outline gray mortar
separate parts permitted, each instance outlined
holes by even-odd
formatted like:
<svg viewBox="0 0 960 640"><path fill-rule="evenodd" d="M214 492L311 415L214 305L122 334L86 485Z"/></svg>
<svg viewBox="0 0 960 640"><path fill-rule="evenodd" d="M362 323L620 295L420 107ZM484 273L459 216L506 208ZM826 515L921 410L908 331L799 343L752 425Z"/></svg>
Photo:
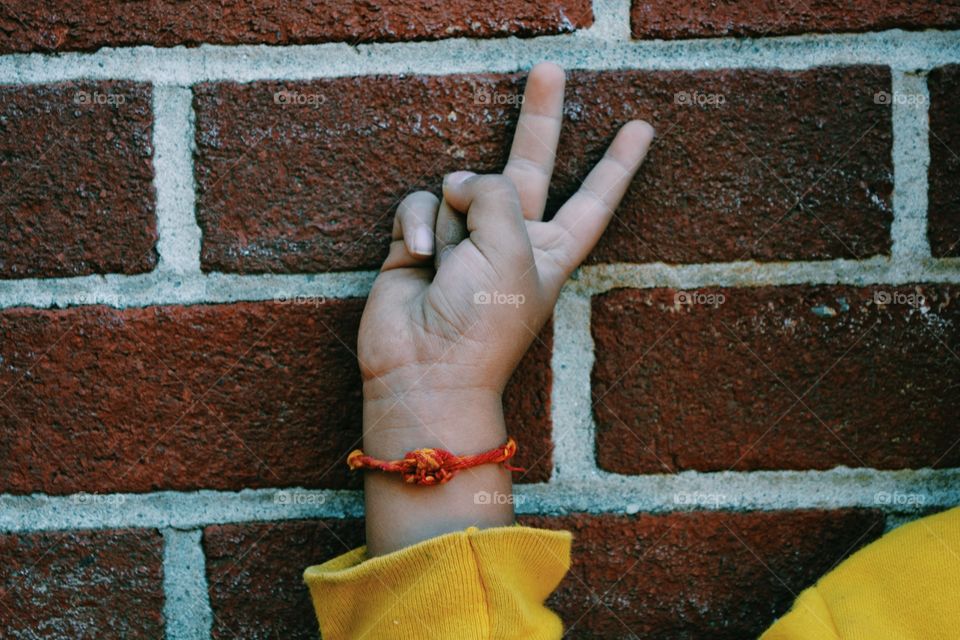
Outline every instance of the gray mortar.
<svg viewBox="0 0 960 640"><path fill-rule="evenodd" d="M955 31L888 31L877 33L786 36L757 39L720 38L667 41L626 39L627 31L612 24L604 12L594 31L526 39L512 38L475 40L459 39L350 46L342 43L295 46L267 46L263 45L179 47L157 49L149 47L105 48L92 53L68 52L52 56L40 53L7 55L0 58L0 82L33 84L75 79L127 79L182 86L208 81L302 80L315 78L380 74L415 74L438 75L480 72L509 72L528 68L541 60L552 60L568 68L604 70L626 69L681 70L736 68L806 69L828 65L887 65L897 69L925 70L960 61L960 39Z"/></svg>
<svg viewBox="0 0 960 640"><path fill-rule="evenodd" d="M213 617L209 596L205 568L205 558L202 546L202 531L198 529L187 531L166 528L162 532L165 543L163 561L165 634L166 640L207 640L210 636Z"/></svg>

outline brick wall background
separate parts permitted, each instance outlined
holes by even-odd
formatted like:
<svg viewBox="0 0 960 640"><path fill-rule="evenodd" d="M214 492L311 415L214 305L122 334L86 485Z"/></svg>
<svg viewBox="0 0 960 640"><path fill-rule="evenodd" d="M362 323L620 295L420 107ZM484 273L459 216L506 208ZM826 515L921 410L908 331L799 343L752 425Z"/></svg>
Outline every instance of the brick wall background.
<svg viewBox="0 0 960 640"><path fill-rule="evenodd" d="M571 69L554 201L572 192L620 122L638 116L655 123L659 140L600 246L564 290L552 321L519 369L504 400L511 429L525 446L516 498L522 522L576 532L574 568L552 600L575 638L744 638L763 630L817 576L891 526L960 502L960 31L960 2L744 2L579 0L432 3L421 0L360 4L326 1L56 3L45 1L0 5L0 636L26 638L310 638L315 626L301 577L303 568L362 543L362 497L341 462L360 434L360 393L353 345L364 298L384 254L392 209L408 189L435 188L450 169L496 170L504 160L526 68L547 58Z"/></svg>

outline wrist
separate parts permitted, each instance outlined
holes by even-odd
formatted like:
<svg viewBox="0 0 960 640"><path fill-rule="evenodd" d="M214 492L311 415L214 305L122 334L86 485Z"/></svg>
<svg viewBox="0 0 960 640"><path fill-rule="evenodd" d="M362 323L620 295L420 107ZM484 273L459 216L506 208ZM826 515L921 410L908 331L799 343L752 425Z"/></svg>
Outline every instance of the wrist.
<svg viewBox="0 0 960 640"><path fill-rule="evenodd" d="M500 390L494 389L461 388L421 384L419 380L410 385L391 384L390 393L382 393L387 387L382 380L364 383L364 423L363 446L365 453L377 458L393 460L402 458L407 451L426 447L446 449L458 455L478 454L502 445L506 439ZM512 496L511 473L500 464L487 464L464 470L446 484L427 487L407 484L395 473L367 472L365 476L365 495L368 554L374 557L441 534L474 526L480 527L505 526L513 522L513 503L502 498Z"/></svg>
<svg viewBox="0 0 960 640"><path fill-rule="evenodd" d="M373 393L365 383L363 409L363 449L369 455L381 458L400 458L409 450L426 447L443 448L460 455L478 453L503 444L507 436L503 414L501 393L494 389L423 387L381 395Z"/></svg>

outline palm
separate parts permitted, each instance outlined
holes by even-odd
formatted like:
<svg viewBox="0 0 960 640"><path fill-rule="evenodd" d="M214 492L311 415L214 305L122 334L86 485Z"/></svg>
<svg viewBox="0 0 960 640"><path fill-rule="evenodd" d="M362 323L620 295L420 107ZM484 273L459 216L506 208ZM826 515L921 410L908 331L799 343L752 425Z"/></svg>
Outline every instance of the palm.
<svg viewBox="0 0 960 640"><path fill-rule="evenodd" d="M504 178L477 178L491 184L471 201L465 200L458 187L444 187L444 201L437 206L436 199L422 193L410 195L398 211L391 251L371 291L363 317L359 339L359 358L365 379L378 378L415 363L442 368L453 378L463 377L464 384L502 385L551 312L562 285L596 243L648 148L653 131L643 122L625 126L576 194L562 206L551 222L542 221L562 118L563 71L552 65L538 65L531 73ZM412 252L414 229L425 225L435 232L439 264L428 254ZM491 303L478 302L477 296L499 294Z"/></svg>

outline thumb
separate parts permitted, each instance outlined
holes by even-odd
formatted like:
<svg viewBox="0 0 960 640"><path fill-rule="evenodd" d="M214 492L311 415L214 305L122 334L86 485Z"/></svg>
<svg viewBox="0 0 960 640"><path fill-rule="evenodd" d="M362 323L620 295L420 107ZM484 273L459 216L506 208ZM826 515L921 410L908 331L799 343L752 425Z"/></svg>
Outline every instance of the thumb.
<svg viewBox="0 0 960 640"><path fill-rule="evenodd" d="M458 172L445 177L443 188L444 199L454 209L467 215L467 228L471 240L488 260L500 260L533 259L532 251L526 229L518 192L510 179L502 175L472 175L466 172Z"/></svg>

